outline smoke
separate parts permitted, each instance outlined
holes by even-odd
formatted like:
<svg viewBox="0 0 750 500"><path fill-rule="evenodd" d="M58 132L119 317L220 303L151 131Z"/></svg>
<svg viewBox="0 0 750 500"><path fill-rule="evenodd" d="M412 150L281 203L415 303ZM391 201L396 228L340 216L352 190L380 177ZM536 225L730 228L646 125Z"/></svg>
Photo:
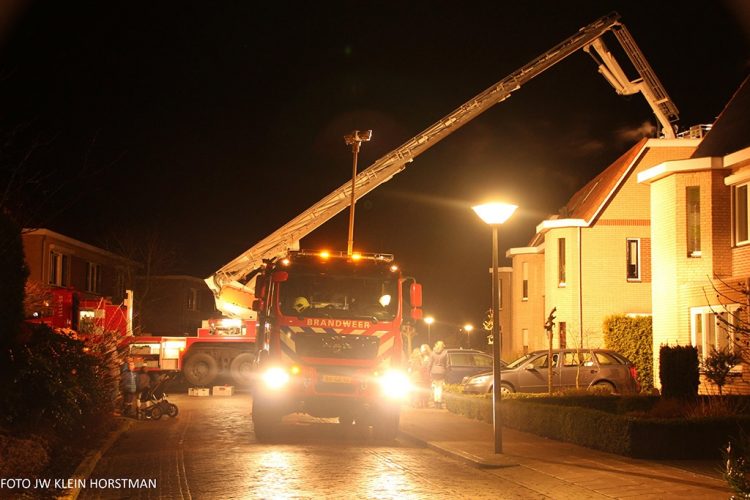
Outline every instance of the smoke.
<svg viewBox="0 0 750 500"><path fill-rule="evenodd" d="M656 127L651 123L645 120L641 125L635 128L629 128L623 127L616 131L616 139L620 145L632 144L645 137L656 137Z"/></svg>

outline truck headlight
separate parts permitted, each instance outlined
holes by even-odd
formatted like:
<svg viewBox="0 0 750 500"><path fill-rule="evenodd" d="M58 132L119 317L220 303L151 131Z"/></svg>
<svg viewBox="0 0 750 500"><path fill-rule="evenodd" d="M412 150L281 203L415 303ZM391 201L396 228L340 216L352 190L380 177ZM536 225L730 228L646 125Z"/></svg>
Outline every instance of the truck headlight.
<svg viewBox="0 0 750 500"><path fill-rule="evenodd" d="M271 389L279 389L285 386L290 380L290 376L288 372L283 369L279 367L272 367L263 372L262 379L267 387Z"/></svg>
<svg viewBox="0 0 750 500"><path fill-rule="evenodd" d="M396 370L389 370L382 375L379 379L379 381L383 395L391 399L405 399L408 395L411 389L411 384L408 376L403 372Z"/></svg>

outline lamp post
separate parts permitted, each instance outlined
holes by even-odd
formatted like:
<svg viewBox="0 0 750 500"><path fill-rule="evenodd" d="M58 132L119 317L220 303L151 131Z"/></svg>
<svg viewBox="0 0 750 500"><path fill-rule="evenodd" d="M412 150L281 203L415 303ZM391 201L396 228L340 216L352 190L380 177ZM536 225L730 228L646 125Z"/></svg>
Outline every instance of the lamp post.
<svg viewBox="0 0 750 500"><path fill-rule="evenodd" d="M427 325L428 333L428 344L432 349L431 336L431 325L432 325L434 321L434 317L430 316L424 317L424 321Z"/></svg>
<svg viewBox="0 0 750 500"><path fill-rule="evenodd" d="M354 221L356 197L355 196L355 188L357 172L357 161L360 148L362 142L370 141L372 134L372 129L362 132L355 130L350 134L344 136L345 143L352 146L353 159L350 210L348 235L347 254L350 257L353 253L353 239Z"/></svg>
<svg viewBox="0 0 750 500"><path fill-rule="evenodd" d="M514 212L518 207L514 205L502 203L490 203L471 207L481 219L492 227L492 306L493 316L492 328L493 344L493 424L495 453L502 453L502 423L500 410L501 380L500 364L502 344L500 332L498 257L498 229Z"/></svg>
<svg viewBox="0 0 750 500"><path fill-rule="evenodd" d="M465 324L463 328L467 335L467 344L469 349L471 349L471 339L470 335L473 329L474 328L472 324Z"/></svg>

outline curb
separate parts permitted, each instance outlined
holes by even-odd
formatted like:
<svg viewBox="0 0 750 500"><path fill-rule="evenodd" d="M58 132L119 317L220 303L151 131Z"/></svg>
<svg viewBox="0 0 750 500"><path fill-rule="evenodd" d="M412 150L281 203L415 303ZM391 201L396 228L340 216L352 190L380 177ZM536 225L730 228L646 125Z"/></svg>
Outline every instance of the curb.
<svg viewBox="0 0 750 500"><path fill-rule="evenodd" d="M87 479L91 474L101 458L111 447L133 424L133 419L123 417L119 419L120 421L118 427L112 431L98 450L87 455L82 461L71 476L74 479ZM67 490L63 495L57 497L58 500L76 500L81 491L78 487Z"/></svg>
<svg viewBox="0 0 750 500"><path fill-rule="evenodd" d="M481 469L495 469L520 466L520 464L511 460L507 456L487 457L481 457L462 450L451 447L439 442L427 441L399 429L399 436L403 438L433 450L445 456L457 459L471 466Z"/></svg>

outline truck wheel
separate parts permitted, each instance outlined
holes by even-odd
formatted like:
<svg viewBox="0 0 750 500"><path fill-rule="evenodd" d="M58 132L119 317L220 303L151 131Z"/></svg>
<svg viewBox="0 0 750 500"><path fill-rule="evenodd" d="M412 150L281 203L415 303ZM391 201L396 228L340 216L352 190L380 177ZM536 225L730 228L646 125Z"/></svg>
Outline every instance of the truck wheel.
<svg viewBox="0 0 750 500"><path fill-rule="evenodd" d="M254 370L255 364L255 356L249 352L244 352L235 357L230 364L230 373L232 378L236 385L241 386L247 386L252 382L252 378L255 372Z"/></svg>
<svg viewBox="0 0 750 500"><path fill-rule="evenodd" d="M218 363L211 355L201 352L190 355L183 368L183 375L190 385L200 386L207 386L212 383L218 374L219 370Z"/></svg>
<svg viewBox="0 0 750 500"><path fill-rule="evenodd" d="M392 441L397 437L400 419L400 413L398 409L394 410L384 410L374 424L373 432L376 439L386 441Z"/></svg>
<svg viewBox="0 0 750 500"><path fill-rule="evenodd" d="M268 442L274 435L277 426L281 419L280 415L267 405L254 399L253 402L252 416L254 431L257 441L262 442Z"/></svg>

